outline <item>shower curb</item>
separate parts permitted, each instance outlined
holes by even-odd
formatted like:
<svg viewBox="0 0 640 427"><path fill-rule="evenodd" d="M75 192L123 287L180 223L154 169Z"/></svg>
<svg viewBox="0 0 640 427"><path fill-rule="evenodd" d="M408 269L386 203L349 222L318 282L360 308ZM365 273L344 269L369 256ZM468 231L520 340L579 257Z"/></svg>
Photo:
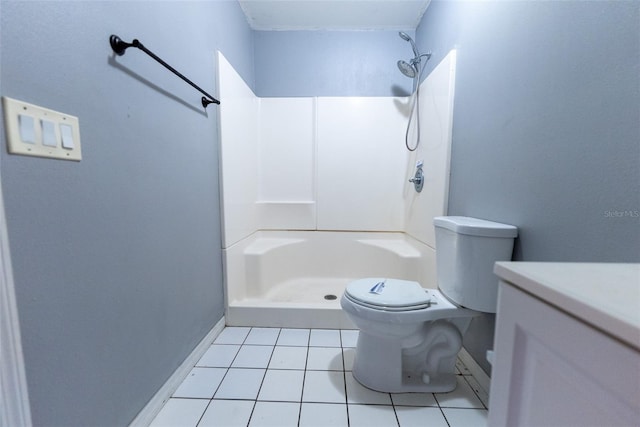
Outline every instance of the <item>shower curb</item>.
<svg viewBox="0 0 640 427"><path fill-rule="evenodd" d="M145 427L149 426L156 416L178 387L188 375L198 361L204 354L215 339L221 333L225 326L225 318L224 315L194 349L191 353L173 373L129 425L131 427Z"/></svg>

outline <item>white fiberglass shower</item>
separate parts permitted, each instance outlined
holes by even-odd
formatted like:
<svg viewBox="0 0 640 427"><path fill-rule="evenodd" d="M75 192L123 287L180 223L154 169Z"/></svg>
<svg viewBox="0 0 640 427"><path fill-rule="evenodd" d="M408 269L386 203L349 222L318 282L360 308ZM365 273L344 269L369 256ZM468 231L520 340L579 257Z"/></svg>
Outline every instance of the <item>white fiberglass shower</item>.
<svg viewBox="0 0 640 427"><path fill-rule="evenodd" d="M421 144L415 151L409 152L404 148L406 127L412 101L411 97L334 97L260 98L255 95L224 57L218 53L218 92L224 101L220 108L220 159L226 299L226 320L228 325L332 328L353 327L340 310L339 299L348 281L369 276L386 276L418 281L425 287L435 288L435 242L432 217L446 215L456 55L452 50L427 77L420 87ZM410 182L417 162L423 162L424 189L418 194Z"/></svg>

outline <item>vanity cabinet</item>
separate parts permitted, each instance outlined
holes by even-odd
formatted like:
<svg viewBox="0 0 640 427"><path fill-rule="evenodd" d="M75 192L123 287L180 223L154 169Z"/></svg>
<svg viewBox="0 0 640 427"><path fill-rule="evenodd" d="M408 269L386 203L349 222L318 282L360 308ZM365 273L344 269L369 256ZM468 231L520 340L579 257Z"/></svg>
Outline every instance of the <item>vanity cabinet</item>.
<svg viewBox="0 0 640 427"><path fill-rule="evenodd" d="M564 426L640 426L640 264L497 263L495 271L500 278L488 425L492 427L507 426Z"/></svg>

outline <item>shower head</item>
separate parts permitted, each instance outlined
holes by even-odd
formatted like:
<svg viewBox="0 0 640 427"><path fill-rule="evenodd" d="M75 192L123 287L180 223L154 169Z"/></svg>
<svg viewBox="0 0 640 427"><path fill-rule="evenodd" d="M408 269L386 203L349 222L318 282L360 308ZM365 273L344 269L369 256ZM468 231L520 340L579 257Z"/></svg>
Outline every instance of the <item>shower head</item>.
<svg viewBox="0 0 640 427"><path fill-rule="evenodd" d="M400 31L399 34L400 37L406 41L410 41L411 39L411 38L407 33Z"/></svg>
<svg viewBox="0 0 640 427"><path fill-rule="evenodd" d="M431 52L426 54L420 54L413 58L408 61L401 60L397 61L397 65L400 71L406 76L410 78L415 78L419 73L421 66L422 58L425 57L428 61L431 56Z"/></svg>
<svg viewBox="0 0 640 427"><path fill-rule="evenodd" d="M406 76L410 78L416 78L418 75L418 68L417 66L420 62L421 56L413 40L407 33L401 31L397 34L404 40L410 43L415 56L414 58L409 61L399 60L397 63L399 70Z"/></svg>
<svg viewBox="0 0 640 427"><path fill-rule="evenodd" d="M420 55L415 44L413 40L407 33L401 31L400 30L399 35L403 40L410 42L412 48L415 56L417 57L421 56Z"/></svg>
<svg viewBox="0 0 640 427"><path fill-rule="evenodd" d="M397 65L400 71L406 76L410 78L415 78L417 74L417 70L415 65L412 60L411 63L407 62L403 60L398 60Z"/></svg>

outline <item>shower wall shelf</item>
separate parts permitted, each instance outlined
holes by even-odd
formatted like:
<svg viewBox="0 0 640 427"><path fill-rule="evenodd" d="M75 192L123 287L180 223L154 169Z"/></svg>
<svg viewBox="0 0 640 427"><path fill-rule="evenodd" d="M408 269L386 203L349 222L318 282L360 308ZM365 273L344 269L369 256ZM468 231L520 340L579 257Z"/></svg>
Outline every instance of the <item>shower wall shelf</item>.
<svg viewBox="0 0 640 427"><path fill-rule="evenodd" d="M128 47L135 47L141 50L190 85L204 95L201 99L202 106L205 108L211 103L220 104L220 101L213 97L167 63L145 47L139 40L135 39L130 43L125 42L116 35L111 35L109 41L113 50L118 56L122 56Z"/></svg>

